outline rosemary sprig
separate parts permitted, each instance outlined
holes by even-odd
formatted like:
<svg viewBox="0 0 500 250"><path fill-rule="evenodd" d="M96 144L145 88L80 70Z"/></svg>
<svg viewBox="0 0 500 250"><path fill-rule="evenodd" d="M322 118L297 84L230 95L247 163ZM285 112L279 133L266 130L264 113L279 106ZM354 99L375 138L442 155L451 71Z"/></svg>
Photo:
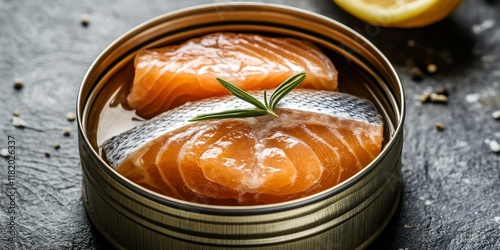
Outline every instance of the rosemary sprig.
<svg viewBox="0 0 500 250"><path fill-rule="evenodd" d="M233 95L255 106L255 109L244 109L230 110L219 112L199 115L188 121L192 122L213 119L239 118L243 118L267 115L278 116L275 112L275 108L280 101L282 99L295 88L305 79L306 75L305 73L298 73L289 78L279 85L273 92L268 101L266 92L268 91L264 90L264 103L258 100L245 91L233 84L217 77L217 81Z"/></svg>

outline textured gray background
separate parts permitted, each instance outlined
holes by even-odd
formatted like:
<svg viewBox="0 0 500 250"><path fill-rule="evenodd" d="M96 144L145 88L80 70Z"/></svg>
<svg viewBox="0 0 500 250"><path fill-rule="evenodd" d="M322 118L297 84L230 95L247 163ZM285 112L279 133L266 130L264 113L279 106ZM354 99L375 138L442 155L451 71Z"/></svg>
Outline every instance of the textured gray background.
<svg viewBox="0 0 500 250"><path fill-rule="evenodd" d="M276 0L267 2L285 4L311 10L338 20L356 30L373 42L393 62L406 90L408 112L406 121L402 171L404 184L403 197L396 215L382 235L372 244L371 249L500 249L500 155L490 151L484 141L494 139L500 142L500 122L491 118L491 113L500 108L500 2L493 0L465 0L461 7L448 19L427 27L407 30L374 27L352 17L327 0ZM68 0L26 1L0 0L0 148L7 148L7 135L16 137L16 193L18 236L13 247L7 240L8 204L7 189L7 161L0 158L0 249L109 249L109 245L91 224L84 210L81 197L81 172L77 147L76 123L66 121L65 114L75 110L77 92L84 74L97 55L112 41L131 28L151 18L169 11L212 1L195 0L138 2L130 0L108 1L72 1ZM422 93L439 87L447 87L451 93L449 103L445 105L420 103L419 98ZM432 61L439 67L435 74L425 74L423 81L418 82L411 80L408 64L423 66ZM20 109L22 119L28 123L29 128L20 129L11 125L12 111ZM14 78L23 78L26 87L19 91L11 87ZM89 14L91 23L86 29L79 24L83 14ZM433 125L442 121L446 127L444 131L438 132ZM73 130L69 137L63 136L62 129L67 126ZM57 139L62 147L56 151L52 146ZM409 39L415 40L416 46L410 47L406 44ZM51 158L44 156L45 148L51 151Z"/></svg>

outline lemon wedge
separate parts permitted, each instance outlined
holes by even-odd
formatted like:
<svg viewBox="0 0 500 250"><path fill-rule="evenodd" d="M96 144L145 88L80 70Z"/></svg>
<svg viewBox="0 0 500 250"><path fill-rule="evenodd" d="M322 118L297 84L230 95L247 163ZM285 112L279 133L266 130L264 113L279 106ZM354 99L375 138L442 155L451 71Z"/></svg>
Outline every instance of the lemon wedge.
<svg viewBox="0 0 500 250"><path fill-rule="evenodd" d="M462 0L332 0L341 8L355 16L369 23L376 25L383 26L407 28L425 26L436 22L444 18L450 14L461 4Z"/></svg>

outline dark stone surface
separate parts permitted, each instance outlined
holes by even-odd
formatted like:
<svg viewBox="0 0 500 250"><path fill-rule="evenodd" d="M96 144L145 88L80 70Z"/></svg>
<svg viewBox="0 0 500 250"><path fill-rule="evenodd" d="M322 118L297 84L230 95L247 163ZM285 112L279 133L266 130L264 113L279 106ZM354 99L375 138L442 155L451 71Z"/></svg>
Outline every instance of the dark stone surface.
<svg viewBox="0 0 500 250"><path fill-rule="evenodd" d="M382 235L371 245L369 249L500 249L500 154L491 152L484 140L495 139L500 142L500 121L492 119L491 113L500 107L500 1L466 0L452 16L443 21L424 28L408 29L378 28L358 20L341 10L330 1L276 0L267 2L286 4L314 11L340 21L356 30L373 42L393 62L406 90L407 112L402 170L404 185L402 200L396 215ZM145 4L127 0L105 2L57 0L39 1L22 1L0 0L0 148L7 148L10 135L15 138L16 173L13 183L17 189L15 196L10 196L8 177L7 159L0 159L0 180L2 192L0 199L0 249L110 249L109 245L91 224L84 210L81 197L81 171L77 147L76 123L67 121L66 113L75 111L77 93L83 76L92 62L103 49L121 34L144 21L169 11L210 1L195 0L173 1L149 1ZM446 86L450 93L448 104L421 104L419 98L422 93ZM17 109L21 112L21 117L29 126L23 129L14 127L11 123L12 112ZM409 65L421 66L424 72L423 80L418 82L411 80ZM17 234L12 244L9 240L10 216L15 216ZM25 84L22 90L13 89L12 83L15 78L22 78ZM427 63L437 64L437 72L433 74L424 73ZM84 13L90 16L89 27L83 27L79 22ZM15 215L9 212L10 197L15 197ZM444 131L436 131L435 122L442 122L445 126ZM71 136L63 136L63 127L71 127ZM58 140L62 147L57 150L52 147ZM410 39L416 43L414 47L407 46ZM45 150L50 150L50 158L44 155Z"/></svg>

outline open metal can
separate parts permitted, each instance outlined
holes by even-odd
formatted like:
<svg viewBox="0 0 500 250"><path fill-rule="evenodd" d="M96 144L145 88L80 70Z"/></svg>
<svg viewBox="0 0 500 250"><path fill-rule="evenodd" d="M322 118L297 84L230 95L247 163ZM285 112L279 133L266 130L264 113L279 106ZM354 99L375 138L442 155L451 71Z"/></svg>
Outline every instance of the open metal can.
<svg viewBox="0 0 500 250"><path fill-rule="evenodd" d="M78 96L77 106L80 156L83 173L83 199L88 215L99 230L115 247L125 249L296 249L364 249L383 231L399 204L401 187L400 169L403 140L403 125L405 109L403 89L395 71L389 62L371 43L355 32L336 21L314 13L286 6L257 3L221 3L198 6L168 13L138 26L122 36L104 50L91 66L84 79ZM100 155L96 127L99 108L116 88L110 79L120 71L126 69L138 50L179 43L188 39L219 31L259 33L274 36L293 37L311 41L322 49L333 61L339 72L339 90L371 100L382 115L385 123L383 149L376 159L360 172L338 185L322 192L297 200L269 205L249 206L222 206L204 205L163 196L143 188L118 174Z"/></svg>

